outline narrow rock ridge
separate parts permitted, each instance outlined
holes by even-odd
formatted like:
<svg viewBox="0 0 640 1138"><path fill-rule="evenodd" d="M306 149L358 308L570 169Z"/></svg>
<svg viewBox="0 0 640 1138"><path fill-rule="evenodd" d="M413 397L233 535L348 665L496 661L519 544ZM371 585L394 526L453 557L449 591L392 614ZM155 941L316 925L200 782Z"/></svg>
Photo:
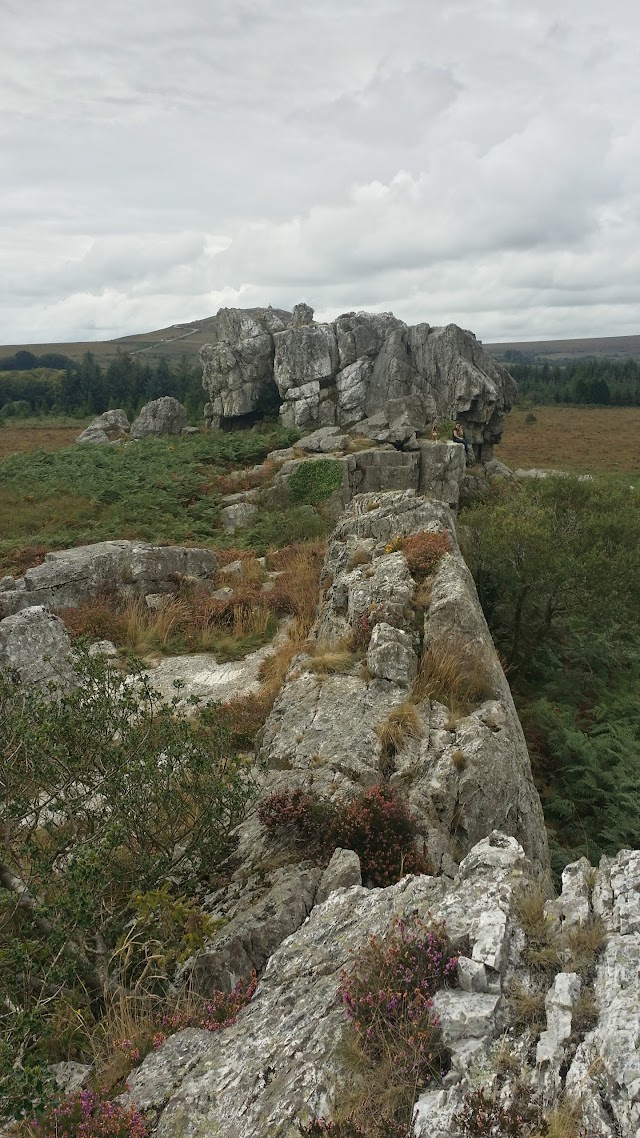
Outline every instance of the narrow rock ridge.
<svg viewBox="0 0 640 1138"><path fill-rule="evenodd" d="M473 334L453 324L434 328L425 323L409 326L389 313L346 312L331 323L314 323L312 308L297 304L291 317L266 309L221 309L214 320L212 344L202 347L203 385L211 400L204 411L210 425L271 413L278 409L283 424L305 430L335 425L348 426L373 419L392 427L399 421L411 423L412 432L421 432L432 422L458 418L464 421L467 435L482 460L490 460L492 447L501 437L505 416L515 396L515 384L507 371L493 360Z"/></svg>
<svg viewBox="0 0 640 1138"><path fill-rule="evenodd" d="M258 750L260 801L276 789L305 788L337 802L387 780L410 805L418 831L418 842L437 873L455 876L460 858L496 827L519 840L538 872L548 872L548 852L543 817L520 724L469 573L458 549L453 514L445 504L427 500L410 490L357 496L344 512L330 540L321 578L321 594L308 652L297 655L265 725ZM215 941L186 968L196 989L206 995L218 989L229 990L253 968L261 969L271 953L300 924L313 904L311 865L294 854L287 856L265 836L254 809L238 829L231 884L208 898L208 911L227 923ZM436 655L453 650L455 667L472 677L480 693L469 707L422 697L414 689L422 641ZM416 586L401 550L387 551L393 543L422 530L447 535L451 549L439 564L426 608L415 608ZM389 714L411 702L418 729L400 743L391 761L378 732ZM360 639L358 653L343 652L345 671L331 673L331 655L355 635Z"/></svg>
<svg viewBox="0 0 640 1138"><path fill-rule="evenodd" d="M451 1068L441 1084L418 1095L415 1110L415 1138L451 1138L454 1117L470 1089L502 1087L506 1102L517 1083L552 1109L565 1095L580 1108L577 1126L602 1138L636 1138L640 1121L640 1011L638 969L640 962L640 852L623 851L614 859L604 859L597 873L584 861L565 870L562 896L548 906L548 921L584 926L597 915L603 919L610 938L595 972L596 1024L586 1035L572 1019L579 980L560 971L546 999L547 1025L543 1055L536 1061L535 1031L517 1026L512 994L532 984L532 972L527 960L527 929L520 916L523 891L534 887L532 867L515 839L494 831L469 851L455 878L409 877L386 889L339 886L272 955L254 997L232 1026L216 1034L191 1029L173 1036L130 1077L128 1100L149 1111L159 1138L299 1138L298 1123L320 1116L332 1118L346 1077L341 1048L349 1027L337 996L341 969L349 967L372 935L383 935L394 918L443 920L459 957L459 987L438 991L435 1002L445 1041L451 1051Z"/></svg>

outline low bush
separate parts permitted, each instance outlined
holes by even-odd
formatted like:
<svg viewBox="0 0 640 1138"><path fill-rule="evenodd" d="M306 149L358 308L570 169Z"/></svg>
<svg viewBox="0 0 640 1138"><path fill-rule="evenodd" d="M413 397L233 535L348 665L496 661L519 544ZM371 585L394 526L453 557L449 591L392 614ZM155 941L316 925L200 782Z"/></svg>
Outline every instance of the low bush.
<svg viewBox="0 0 640 1138"><path fill-rule="evenodd" d="M497 1091L483 1086L467 1092L462 1107L453 1118L452 1138L601 1138L598 1134L580 1123L581 1113L579 1105L567 1099L563 1099L544 1113L540 1102L531 1096L530 1089L520 1083L516 1083L510 1097L500 1096Z"/></svg>
<svg viewBox="0 0 640 1138"><path fill-rule="evenodd" d="M288 479L287 486L292 501L297 504L317 505L327 499L340 487L343 477L343 464L335 459L319 459L303 461Z"/></svg>
<svg viewBox="0 0 640 1138"><path fill-rule="evenodd" d="M147 1130L143 1116L132 1107L124 1107L116 1102L102 1099L100 1095L90 1090L82 1090L69 1095L57 1106L45 1113L41 1119L33 1122L31 1126L31 1138L146 1138Z"/></svg>
<svg viewBox="0 0 640 1138"><path fill-rule="evenodd" d="M354 850L360 858L363 877L375 886L386 886L399 880L405 873L431 873L432 868L427 860L415 847L416 827L405 804L393 789L385 784L368 789L351 800L338 804L321 798L313 792L297 789L274 792L259 805L258 816L267 833L278 841L288 844L303 845L322 858L328 857L337 846Z"/></svg>
<svg viewBox="0 0 640 1138"><path fill-rule="evenodd" d="M124 678L99 660L79 660L77 668L78 687L52 701L46 693L18 686L0 672L0 780L7 817L0 869L0 987L5 998L0 1009L0 1038L13 1063L0 1077L0 1114L20 1111L28 1079L38 1083L44 1063L70 1059L85 1062L91 1053L90 1037L103 1012L103 994L112 983L129 991L165 992L186 952L208 934L194 899L209 884L231 847L231 832L242 817L254 789L247 766L235 756L216 708L193 706L193 716L176 716L174 707L160 705L141 674Z"/></svg>
<svg viewBox="0 0 640 1138"><path fill-rule="evenodd" d="M457 958L449 948L444 925L427 925L417 919L410 925L396 918L386 938L372 937L361 953L353 970L342 972L339 994L348 1017L365 1053L376 1063L390 1053L399 1078L414 1083L417 1088L424 1087L447 1069L448 1057L433 1008L433 995L446 984L454 984L457 976Z"/></svg>
<svg viewBox="0 0 640 1138"><path fill-rule="evenodd" d="M403 541L402 546L409 570L416 581L421 581L435 572L443 556L452 551L452 544L450 534L446 531L439 532L421 531L406 537Z"/></svg>

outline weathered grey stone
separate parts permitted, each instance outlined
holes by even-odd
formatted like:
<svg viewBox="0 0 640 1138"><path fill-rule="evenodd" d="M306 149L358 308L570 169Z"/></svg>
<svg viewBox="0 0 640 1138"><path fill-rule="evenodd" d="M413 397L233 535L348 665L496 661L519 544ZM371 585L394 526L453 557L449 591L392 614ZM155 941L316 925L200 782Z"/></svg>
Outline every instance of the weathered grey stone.
<svg viewBox="0 0 640 1138"><path fill-rule="evenodd" d="M215 577L218 567L218 556L210 550L187 547L155 546L133 541L107 541L48 553L43 563L25 572L24 577L14 582L14 589L0 593L0 617L34 605L45 605L53 611L75 606L105 590L111 590L122 596L174 592L182 579L207 580Z"/></svg>
<svg viewBox="0 0 640 1138"><path fill-rule="evenodd" d="M295 1138L300 1123L320 1115L331 1117L344 1071L339 1051L349 1023L336 997L342 968L350 968L370 936L385 933L394 917L410 920L415 916L451 922L454 935L473 947L478 920L486 898L510 912L524 862L522 851L514 841L494 835L474 851L473 861L463 863L459 880L454 883L427 877L409 877L386 889L367 890L357 886L335 890L271 957L253 1000L240 1014L234 1026L210 1036L209 1047L199 1051L195 1066L189 1058L181 1081L176 1072L180 1036L174 1037L164 1066L162 1048L148 1058L129 1081L131 1102L162 1108L157 1127L158 1138L187 1138L215 1134L220 1138ZM467 1070L470 1050L486 1059L489 1046L502 1029L501 993L446 991L438 993L437 1005L446 1039L452 1049L454 1067ZM462 1089L456 1094L460 1106Z"/></svg>
<svg viewBox="0 0 640 1138"><path fill-rule="evenodd" d="M272 401L276 388L282 403L280 412L282 423L304 430L335 424L345 426L381 416L373 441L389 441L399 446L415 447L414 436L436 420L461 418L478 455L490 460L492 446L501 436L504 420L515 393L515 384L505 369L490 357L473 335L453 325L435 329L424 323L411 328L389 314L347 313L331 324L311 324L308 306L297 306L295 319L288 318L282 330L271 333L259 311L220 310L213 326L212 345L202 349L203 383L211 398L207 422L219 422L222 417L242 416Z"/></svg>
<svg viewBox="0 0 640 1138"><path fill-rule="evenodd" d="M101 657L111 659L118 657L118 650L112 642L108 640L100 640L91 644L88 650L89 657Z"/></svg>
<svg viewBox="0 0 640 1138"><path fill-rule="evenodd" d="M569 927L582 924L588 919L591 910L590 899L591 889L593 882L593 871L587 859L583 857L578 862L568 865L562 873L562 893L556 900L548 902L545 908L546 915L559 919L564 926Z"/></svg>
<svg viewBox="0 0 640 1138"><path fill-rule="evenodd" d="M485 472L490 481L501 479L511 480L513 477L513 472L505 464L494 458L484 463Z"/></svg>
<svg viewBox="0 0 640 1138"><path fill-rule="evenodd" d="M303 302L295 305L292 312L291 326L295 328L302 327L313 324L314 310L310 306Z"/></svg>
<svg viewBox="0 0 640 1138"><path fill-rule="evenodd" d="M334 427L324 427L301 439L296 444L297 448L313 453L329 453L342 450L349 444L349 437L341 432L339 428Z"/></svg>
<svg viewBox="0 0 640 1138"><path fill-rule="evenodd" d="M540 1065L553 1063L561 1054L564 1044L571 1034L572 1026L572 1010L581 992L581 979L576 973L558 973L545 998L545 1004L547 1027L542 1033L538 1042L536 1052L536 1063Z"/></svg>
<svg viewBox="0 0 640 1138"><path fill-rule="evenodd" d="M464 448L453 443L419 440L418 445L420 453L418 492L427 497L441 500L453 507L458 505L460 490L466 471Z"/></svg>
<svg viewBox="0 0 640 1138"><path fill-rule="evenodd" d="M258 512L258 506L250 502L245 501L241 501L234 504L225 506L221 511L221 515L224 531L231 533L239 529L248 526Z"/></svg>
<svg viewBox="0 0 640 1138"><path fill-rule="evenodd" d="M90 1065L71 1061L50 1064L50 1070L58 1086L65 1094L72 1093L87 1085L94 1068Z"/></svg>
<svg viewBox="0 0 640 1138"><path fill-rule="evenodd" d="M338 351L335 330L331 325L312 325L314 326L291 327L275 335L274 378L281 396L293 398L289 393L293 389L297 389L311 382L331 379L338 371Z"/></svg>
<svg viewBox="0 0 640 1138"><path fill-rule="evenodd" d="M107 443L128 437L130 429L129 421L125 411L121 409L117 409L106 412L95 418L83 432L77 437L76 442L81 444L92 443Z"/></svg>
<svg viewBox="0 0 640 1138"><path fill-rule="evenodd" d="M200 355L203 365L203 386L210 396L210 412L208 418L212 425L219 425L221 419L234 418L254 412L272 391L277 397L273 376L273 338L271 328L284 325L279 318L275 324L267 317L266 310L223 309L217 313L212 330L211 344L202 348Z"/></svg>
<svg viewBox="0 0 640 1138"><path fill-rule="evenodd" d="M197 993L209 997L218 990L230 992L239 979L248 977L252 970L261 971L270 957L289 936L299 929L311 911L322 872L321 868L293 866L276 870L272 875L272 884L259 896L254 896L251 907L244 909L231 918L208 948L198 954L186 970L190 984ZM224 908L219 915L224 917Z"/></svg>
<svg viewBox="0 0 640 1138"><path fill-rule="evenodd" d="M51 685L58 688L68 687L73 681L72 651L70 638L61 621L43 606L33 606L0 621L0 669L7 672L18 682L45 688Z"/></svg>
<svg viewBox="0 0 640 1138"><path fill-rule="evenodd" d="M376 624L372 632L367 653L367 665L372 676L391 681L400 686L410 687L416 678L418 663L418 658L414 650L412 637L407 632L389 625L382 621Z"/></svg>
<svg viewBox="0 0 640 1138"><path fill-rule="evenodd" d="M360 860L355 851L336 848L326 869L323 873L318 886L315 898L315 905L322 904L335 890L348 888L362 885Z"/></svg>
<svg viewBox="0 0 640 1138"><path fill-rule="evenodd" d="M259 675L263 662L281 647L288 635L286 621L271 642L238 660L218 663L214 655L207 653L183 655L176 657L162 657L149 672L149 681L152 688L167 702L178 695L180 707L186 707L191 697L218 703L225 703L232 699L258 692L260 685ZM226 596L218 599L230 599ZM224 589L218 592L228 592Z"/></svg>
<svg viewBox="0 0 640 1138"><path fill-rule="evenodd" d="M166 396L150 402L142 408L138 417L131 426L130 435L131 439L140 439L151 436L165 436L180 435L187 422L187 412L183 405L172 397Z"/></svg>

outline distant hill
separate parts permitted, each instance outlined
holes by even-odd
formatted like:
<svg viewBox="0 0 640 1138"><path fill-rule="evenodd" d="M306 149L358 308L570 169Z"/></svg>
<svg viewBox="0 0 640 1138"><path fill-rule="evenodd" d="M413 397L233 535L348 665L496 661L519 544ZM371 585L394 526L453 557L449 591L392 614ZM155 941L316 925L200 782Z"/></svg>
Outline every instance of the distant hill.
<svg viewBox="0 0 640 1138"><path fill-rule="evenodd" d="M484 347L498 360L506 362L532 362L536 360L554 362L584 359L588 357L625 358L640 359L640 335L628 336L588 338L544 341L496 343L485 343Z"/></svg>
<svg viewBox="0 0 640 1138"><path fill-rule="evenodd" d="M38 356L55 351L79 362L87 351L92 352L100 364L107 363L116 356L119 350L156 360L162 355L175 360L184 354L191 359L197 359L200 348L210 340L214 317L171 326L160 330L129 335L110 340L61 343L0 345L0 357L11 356L21 350L27 350ZM640 335L524 342L486 343L485 348L497 359L507 362L524 362L536 359L554 361L582 359L589 356L640 359Z"/></svg>

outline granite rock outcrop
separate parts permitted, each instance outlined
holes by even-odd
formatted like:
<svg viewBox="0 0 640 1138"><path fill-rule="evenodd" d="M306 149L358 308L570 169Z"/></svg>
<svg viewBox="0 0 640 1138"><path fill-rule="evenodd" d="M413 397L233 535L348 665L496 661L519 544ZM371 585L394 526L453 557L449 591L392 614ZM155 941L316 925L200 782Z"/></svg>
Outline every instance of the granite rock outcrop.
<svg viewBox="0 0 640 1138"><path fill-rule="evenodd" d="M431 423L460 418L479 458L491 459L492 445L500 439L505 417L515 395L515 385L508 372L493 360L472 334L454 325L434 328L425 323L409 326L389 313L346 313L330 323L315 323L309 305L297 305L292 316L276 315L273 310L220 309L215 321L212 344L202 348L203 384L210 398L206 413L209 424L215 425L278 408L282 423L302 430L363 424L363 430L386 431L388 440L399 446L410 441Z"/></svg>

